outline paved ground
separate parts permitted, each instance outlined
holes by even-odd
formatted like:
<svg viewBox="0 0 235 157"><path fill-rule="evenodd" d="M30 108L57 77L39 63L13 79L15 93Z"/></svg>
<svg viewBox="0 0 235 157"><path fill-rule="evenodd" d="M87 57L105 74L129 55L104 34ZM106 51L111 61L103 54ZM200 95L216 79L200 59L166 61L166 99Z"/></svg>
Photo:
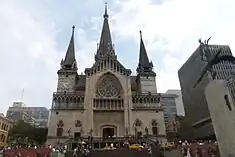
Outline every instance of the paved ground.
<svg viewBox="0 0 235 157"><path fill-rule="evenodd" d="M179 150L170 150L172 151L167 151L164 153L165 157L181 157Z"/></svg>

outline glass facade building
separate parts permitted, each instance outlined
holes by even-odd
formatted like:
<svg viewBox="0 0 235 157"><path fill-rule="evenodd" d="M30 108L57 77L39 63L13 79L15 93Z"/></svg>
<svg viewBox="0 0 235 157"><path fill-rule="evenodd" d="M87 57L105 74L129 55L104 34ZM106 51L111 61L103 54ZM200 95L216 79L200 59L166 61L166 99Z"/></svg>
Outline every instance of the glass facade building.
<svg viewBox="0 0 235 157"><path fill-rule="evenodd" d="M165 123L166 125L167 123L175 118L175 115L177 115L177 111L176 106L175 98L177 98L177 95L175 94L165 94L161 93L161 98L160 102L162 105L164 113L164 117Z"/></svg>

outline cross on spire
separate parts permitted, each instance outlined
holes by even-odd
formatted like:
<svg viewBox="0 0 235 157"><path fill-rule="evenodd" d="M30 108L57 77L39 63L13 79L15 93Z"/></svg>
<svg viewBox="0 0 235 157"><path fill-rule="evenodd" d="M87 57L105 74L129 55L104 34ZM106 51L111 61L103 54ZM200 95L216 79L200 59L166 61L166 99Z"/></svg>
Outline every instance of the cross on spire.
<svg viewBox="0 0 235 157"><path fill-rule="evenodd" d="M105 12L103 16L104 18L108 18L109 16L107 12L107 2L105 2Z"/></svg>
<svg viewBox="0 0 235 157"><path fill-rule="evenodd" d="M109 18L107 11L108 13L107 8L107 3L105 3L105 11L103 16L104 18L103 25L101 33L100 41L98 47L97 52L95 56L95 60L97 60L103 57L104 56L108 55L106 54L114 55L114 50L111 37L111 33L109 27L108 16Z"/></svg>
<svg viewBox="0 0 235 157"><path fill-rule="evenodd" d="M139 33L140 31L140 36L142 39L142 31L140 29Z"/></svg>

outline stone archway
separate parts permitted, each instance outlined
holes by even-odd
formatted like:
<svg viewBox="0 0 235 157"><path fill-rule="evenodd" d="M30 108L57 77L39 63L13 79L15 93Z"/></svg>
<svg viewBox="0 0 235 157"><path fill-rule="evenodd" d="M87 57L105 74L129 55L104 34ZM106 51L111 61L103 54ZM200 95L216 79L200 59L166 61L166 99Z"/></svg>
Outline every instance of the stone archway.
<svg viewBox="0 0 235 157"><path fill-rule="evenodd" d="M117 133L117 127L113 125L105 125L101 127L101 134L103 138L109 138L116 137Z"/></svg>

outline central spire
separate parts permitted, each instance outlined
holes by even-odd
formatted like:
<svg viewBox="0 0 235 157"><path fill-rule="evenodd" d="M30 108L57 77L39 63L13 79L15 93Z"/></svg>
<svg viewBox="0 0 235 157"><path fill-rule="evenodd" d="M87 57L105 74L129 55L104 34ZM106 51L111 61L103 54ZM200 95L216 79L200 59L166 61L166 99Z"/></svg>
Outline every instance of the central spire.
<svg viewBox="0 0 235 157"><path fill-rule="evenodd" d="M111 37L111 33L109 27L108 17L109 17L107 9L107 3L105 3L105 11L103 17L104 18L102 30L100 40L98 47L97 52L95 56L95 60L97 60L109 54L112 55L114 55L114 50Z"/></svg>

